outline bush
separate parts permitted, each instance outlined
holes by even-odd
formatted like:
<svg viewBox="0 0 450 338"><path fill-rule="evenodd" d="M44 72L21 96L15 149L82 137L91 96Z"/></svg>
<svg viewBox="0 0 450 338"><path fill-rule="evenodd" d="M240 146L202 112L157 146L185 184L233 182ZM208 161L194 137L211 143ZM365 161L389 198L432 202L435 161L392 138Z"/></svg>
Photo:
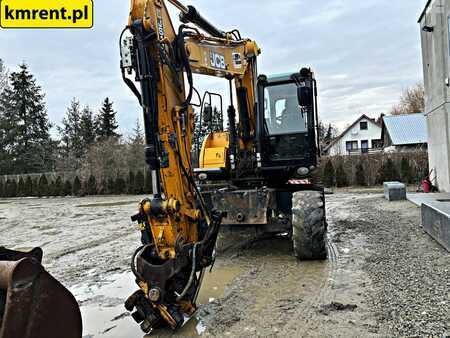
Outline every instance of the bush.
<svg viewBox="0 0 450 338"><path fill-rule="evenodd" d="M98 192L96 192L100 195L106 195L108 192L108 183L106 179L103 179L101 182L99 187L98 188Z"/></svg>
<svg viewBox="0 0 450 338"><path fill-rule="evenodd" d="M342 161L338 166L336 170L336 183L337 187L348 187L349 185L349 183L348 178L343 166Z"/></svg>
<svg viewBox="0 0 450 338"><path fill-rule="evenodd" d="M400 176L396 167L392 159L388 158L382 165L379 170L377 178L377 183L382 184L385 182L398 181L400 180Z"/></svg>
<svg viewBox="0 0 450 338"><path fill-rule="evenodd" d="M124 179L119 175L118 175L115 182L115 194L122 194L126 193L127 189L126 188L126 183Z"/></svg>
<svg viewBox="0 0 450 338"><path fill-rule="evenodd" d="M5 197L16 197L17 195L17 184L15 180L9 180L9 178L6 182L5 195Z"/></svg>
<svg viewBox="0 0 450 338"><path fill-rule="evenodd" d="M27 176L26 180L25 181L23 193L24 193L24 196L33 196L33 182L30 176Z"/></svg>
<svg viewBox="0 0 450 338"><path fill-rule="evenodd" d="M21 178L20 176L17 188L17 196L22 197L26 196L25 193L25 183L22 176Z"/></svg>
<svg viewBox="0 0 450 338"><path fill-rule="evenodd" d="M40 197L48 196L49 192L48 180L47 179L45 175L42 175L39 180L37 192L37 196Z"/></svg>
<svg viewBox="0 0 450 338"><path fill-rule="evenodd" d="M147 169L146 171L144 183L144 189L143 193L146 194L152 194L153 192L152 184L152 180L151 171Z"/></svg>
<svg viewBox="0 0 450 338"><path fill-rule="evenodd" d="M127 193L130 194L134 194L135 192L135 174L131 171L130 171L128 176L127 185Z"/></svg>
<svg viewBox="0 0 450 338"><path fill-rule="evenodd" d="M73 183L72 188L72 195L75 196L81 196L81 189L82 187L81 182L78 176L76 176Z"/></svg>
<svg viewBox="0 0 450 338"><path fill-rule="evenodd" d="M92 196L97 194L97 187L96 178L92 175L91 175L88 180L86 186L86 192L87 194Z"/></svg>
<svg viewBox="0 0 450 338"><path fill-rule="evenodd" d="M38 178L34 178L33 180L32 178L32 192L31 196L36 197L38 197L39 181L39 179Z"/></svg>
<svg viewBox="0 0 450 338"><path fill-rule="evenodd" d="M111 177L109 178L108 179L107 190L106 194L115 194L116 192L115 180Z"/></svg>
<svg viewBox="0 0 450 338"><path fill-rule="evenodd" d="M408 159L404 157L402 157L401 161L400 170L401 178L404 183L408 184L413 183L413 178L412 169L411 167Z"/></svg>
<svg viewBox="0 0 450 338"><path fill-rule="evenodd" d="M1 181L0 179L0 198L3 197L4 197L5 193L5 186L2 179Z"/></svg>
<svg viewBox="0 0 450 338"><path fill-rule="evenodd" d="M139 170L136 175L135 178L135 187L134 192L137 194L143 194L144 192L145 178L143 172Z"/></svg>
<svg viewBox="0 0 450 338"><path fill-rule="evenodd" d="M356 167L355 177L355 181L358 186L365 186L367 185L366 176L363 164L362 162L359 162Z"/></svg>
<svg viewBox="0 0 450 338"><path fill-rule="evenodd" d="M68 180L66 180L64 184L63 190L62 191L62 195L65 196L70 196L72 193L72 183Z"/></svg>
<svg viewBox="0 0 450 338"><path fill-rule="evenodd" d="M53 196L61 196L63 193L63 185L62 178L59 176L58 176L55 181L54 186Z"/></svg>
<svg viewBox="0 0 450 338"><path fill-rule="evenodd" d="M51 181L48 188L48 196L50 196L55 197L56 195L55 182L53 181Z"/></svg>
<svg viewBox="0 0 450 338"><path fill-rule="evenodd" d="M334 186L335 178L335 170L333 164L331 160L328 160L323 171L322 180L323 183L325 187L332 187Z"/></svg>

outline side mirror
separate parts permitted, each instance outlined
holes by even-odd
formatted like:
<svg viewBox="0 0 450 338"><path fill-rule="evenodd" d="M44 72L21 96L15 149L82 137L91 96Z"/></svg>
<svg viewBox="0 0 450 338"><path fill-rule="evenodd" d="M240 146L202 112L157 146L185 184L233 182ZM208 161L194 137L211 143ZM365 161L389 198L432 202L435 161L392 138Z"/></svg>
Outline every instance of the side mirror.
<svg viewBox="0 0 450 338"><path fill-rule="evenodd" d="M204 107L203 115L204 123L206 124L211 122L212 121L213 109L211 105L207 104Z"/></svg>
<svg viewBox="0 0 450 338"><path fill-rule="evenodd" d="M304 86L298 86L297 89L298 104L302 107L312 107L313 105L313 99L312 90L310 87Z"/></svg>

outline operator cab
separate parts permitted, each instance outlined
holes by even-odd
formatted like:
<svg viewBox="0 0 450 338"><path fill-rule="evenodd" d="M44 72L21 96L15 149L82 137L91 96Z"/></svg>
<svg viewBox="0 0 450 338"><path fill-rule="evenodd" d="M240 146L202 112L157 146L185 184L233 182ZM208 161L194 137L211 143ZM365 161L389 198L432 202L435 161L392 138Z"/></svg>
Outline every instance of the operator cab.
<svg viewBox="0 0 450 338"><path fill-rule="evenodd" d="M312 72L304 67L299 73L270 76L261 75L258 79L258 95L259 109L257 129L258 164L264 176L273 176L274 174L283 179L298 178L306 177L317 166L318 158L318 147L316 127L317 106L316 83Z"/></svg>

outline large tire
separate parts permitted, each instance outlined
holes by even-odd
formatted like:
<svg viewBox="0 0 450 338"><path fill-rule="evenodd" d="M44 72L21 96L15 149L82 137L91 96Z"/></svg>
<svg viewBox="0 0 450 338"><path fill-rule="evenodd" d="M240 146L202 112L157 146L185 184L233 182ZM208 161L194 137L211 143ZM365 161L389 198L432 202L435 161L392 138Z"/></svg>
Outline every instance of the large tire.
<svg viewBox="0 0 450 338"><path fill-rule="evenodd" d="M298 192L293 194L292 225L292 238L295 257L301 260L323 260L327 259L326 240L327 224L325 214L325 201L323 192L309 191Z"/></svg>

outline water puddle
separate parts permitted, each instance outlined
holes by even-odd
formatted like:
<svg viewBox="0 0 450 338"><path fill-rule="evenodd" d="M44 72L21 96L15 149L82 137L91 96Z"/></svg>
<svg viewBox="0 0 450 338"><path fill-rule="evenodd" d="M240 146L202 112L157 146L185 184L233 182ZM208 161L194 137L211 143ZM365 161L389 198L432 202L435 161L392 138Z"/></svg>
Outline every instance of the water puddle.
<svg viewBox="0 0 450 338"><path fill-rule="evenodd" d="M137 337L151 337L149 336L144 336L139 327L130 316L123 306L123 301L137 289L132 273L123 273L108 276L104 279L99 280L96 284L88 284L76 285L70 289L79 303L83 320L83 338L106 337L113 337L117 338L122 337L130 338ZM221 267L214 269L212 273L207 272L204 278L203 285L198 298L198 306L202 305L224 296L225 289L228 284L244 270L239 267ZM170 336L185 337L197 337L201 335L205 332L206 328L201 321L201 319L194 316L179 330L175 333L168 329L155 332L150 336L166 337Z"/></svg>

